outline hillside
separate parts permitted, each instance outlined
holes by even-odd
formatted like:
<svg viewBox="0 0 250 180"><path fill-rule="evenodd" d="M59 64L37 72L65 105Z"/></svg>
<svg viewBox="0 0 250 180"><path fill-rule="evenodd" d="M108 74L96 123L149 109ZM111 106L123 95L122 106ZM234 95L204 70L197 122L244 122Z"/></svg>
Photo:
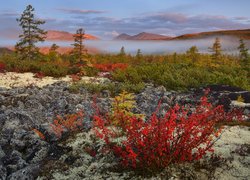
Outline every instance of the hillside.
<svg viewBox="0 0 250 180"><path fill-rule="evenodd" d="M229 30L217 31L205 32L189 34L186 34L172 38L174 40L181 40L194 39L198 39L211 38L216 36L220 37L225 36L238 38L242 38L246 40L250 40L250 29L246 29L242 30Z"/></svg>
<svg viewBox="0 0 250 180"><path fill-rule="evenodd" d="M114 39L116 40L168 40L172 38L173 37L166 36L150 33L143 32L136 35L132 36L131 36L127 34L121 34Z"/></svg>
<svg viewBox="0 0 250 180"><path fill-rule="evenodd" d="M114 38L114 40L128 40L133 37L125 33L123 33Z"/></svg>
<svg viewBox="0 0 250 180"><path fill-rule="evenodd" d="M49 30L47 34L47 36L46 40L51 41L72 41L74 40L73 36L74 35L68 32L62 31ZM95 36L89 34L85 34L86 39L89 40L99 40L99 38Z"/></svg>
<svg viewBox="0 0 250 180"><path fill-rule="evenodd" d="M201 39L218 37L222 37L224 36L234 38L241 38L246 40L250 40L250 29L244 29L242 30L224 30L218 31L202 32L198 33L186 34L175 37L164 36L162 35L149 33L143 32L133 36L123 33L113 39L116 40L180 40L197 39Z"/></svg>
<svg viewBox="0 0 250 180"><path fill-rule="evenodd" d="M4 47L0 47L0 55L3 54L9 54L13 52L13 51L8 48Z"/></svg>

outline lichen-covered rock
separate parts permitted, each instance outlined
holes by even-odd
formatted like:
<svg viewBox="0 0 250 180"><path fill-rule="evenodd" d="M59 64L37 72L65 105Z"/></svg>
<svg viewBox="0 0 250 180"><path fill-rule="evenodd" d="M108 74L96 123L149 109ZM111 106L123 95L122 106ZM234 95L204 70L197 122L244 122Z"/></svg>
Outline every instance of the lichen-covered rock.
<svg viewBox="0 0 250 180"><path fill-rule="evenodd" d="M30 165L11 174L7 177L7 180L31 180L36 179L36 177L39 171L39 166L37 165Z"/></svg>
<svg viewBox="0 0 250 180"><path fill-rule="evenodd" d="M113 157L97 155L102 146L101 142L97 142L88 131L92 126L92 117L97 111L98 106L100 114L104 114L110 111L112 102L109 92L104 90L97 98L82 87L79 94L74 94L69 91L68 84L64 82L59 82L54 84L46 86L42 88L33 86L8 89L0 87L0 179L23 179L34 179L36 176L32 173L40 170L32 167L38 167L48 160L56 164L61 163L57 166L64 170L51 173L55 179L90 179L94 177L98 179L140 179L140 176L134 176L133 172L114 172L108 171L117 165ZM132 110L136 113L144 114L148 117L155 112L160 102L161 104L158 110L158 115L163 116L170 107L176 104L184 105L189 104L193 107L196 104L200 102L200 97L204 95L204 89L208 88L193 89L187 92L168 91L163 86L159 87L155 87L149 84L139 94L135 94L135 99L138 106ZM71 114L81 110L84 112L84 127L83 132L66 140L66 144L57 145L62 139L56 135L51 126L51 124L57 115L63 116L67 114ZM244 99L245 104L249 103L249 92L229 86L217 86L210 86L209 100L215 105L222 104L228 110L232 109L235 105L235 98L241 95ZM45 135L45 140L41 139L37 134L32 131L33 127ZM246 117L250 112L248 107L244 105L243 110ZM68 130L64 129L63 138L68 137ZM241 161L248 165L250 160L246 159ZM68 167L68 170L63 169Z"/></svg>

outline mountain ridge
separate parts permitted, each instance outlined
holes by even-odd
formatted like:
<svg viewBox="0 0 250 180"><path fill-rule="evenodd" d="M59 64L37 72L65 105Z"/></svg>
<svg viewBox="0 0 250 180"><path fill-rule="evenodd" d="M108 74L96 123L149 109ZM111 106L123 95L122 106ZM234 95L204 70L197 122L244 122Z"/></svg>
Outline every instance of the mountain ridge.
<svg viewBox="0 0 250 180"><path fill-rule="evenodd" d="M166 36L157 34L142 32L138 34L132 36L125 33L123 33L114 38L113 40L183 40L200 39L216 37L222 37L224 36L237 38L241 38L245 40L250 40L250 29L237 29L235 30L226 30L212 31L193 33L185 34L174 37Z"/></svg>
<svg viewBox="0 0 250 180"><path fill-rule="evenodd" d="M196 39L200 39L212 37L217 36L229 36L233 37L240 38L247 40L250 40L250 29L240 29L236 30L225 30L213 31L201 32L197 33L185 34L175 37L172 38L172 40L181 40Z"/></svg>
<svg viewBox="0 0 250 180"><path fill-rule="evenodd" d="M125 33L123 33L114 38L114 40L167 40L171 38L172 38L172 37L156 34L144 32L142 32L138 34L132 36Z"/></svg>
<svg viewBox="0 0 250 180"><path fill-rule="evenodd" d="M74 34L64 31L53 30L49 30L48 29L47 34L46 40L51 41L73 41L74 39L73 34L74 36ZM90 34L85 34L86 41L87 40L100 40L100 38Z"/></svg>

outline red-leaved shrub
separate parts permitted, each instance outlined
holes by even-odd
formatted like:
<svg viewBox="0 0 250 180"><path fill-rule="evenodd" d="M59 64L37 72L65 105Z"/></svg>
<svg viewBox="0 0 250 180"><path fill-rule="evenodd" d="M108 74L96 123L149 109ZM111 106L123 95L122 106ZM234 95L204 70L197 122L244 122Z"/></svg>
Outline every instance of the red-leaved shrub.
<svg viewBox="0 0 250 180"><path fill-rule="evenodd" d="M84 113L81 111L76 112L78 113L66 115L65 117L57 116L57 117L50 126L52 127L53 131L58 138L61 138L63 132L65 127L68 131L76 131L82 128L83 125Z"/></svg>
<svg viewBox="0 0 250 180"><path fill-rule="evenodd" d="M0 73L5 71L6 65L2 63L0 63Z"/></svg>
<svg viewBox="0 0 250 180"><path fill-rule="evenodd" d="M34 128L33 131L43 140L45 140L45 136L42 132L37 129Z"/></svg>
<svg viewBox="0 0 250 180"><path fill-rule="evenodd" d="M45 77L45 74L41 72L38 72L34 74L34 77L37 78L41 79Z"/></svg>
<svg viewBox="0 0 250 180"><path fill-rule="evenodd" d="M128 64L122 63L117 63L113 64L94 64L93 66L97 69L103 72L110 72L118 69L123 70L125 70L128 66Z"/></svg>
<svg viewBox="0 0 250 180"><path fill-rule="evenodd" d="M81 77L79 75L73 74L74 75L70 75L70 79L71 78L73 82L76 82L81 80Z"/></svg>
<svg viewBox="0 0 250 180"><path fill-rule="evenodd" d="M114 127L112 120L109 116L105 117L99 116L94 116L94 124L96 135L104 140L107 146L115 155L119 157L123 166L136 168L153 171L161 170L170 164L186 162L198 160L204 156L209 151L213 151L212 146L217 139L218 139L222 129L215 126L217 123L225 120L230 121L234 118L235 114L231 114L225 113L222 106L213 107L207 100L207 97L201 97L201 103L194 109L181 107L177 105L167 111L164 117L158 117L155 112L147 122L137 116L126 116L122 111L119 115L121 120L126 119L126 123L120 123L121 127Z"/></svg>

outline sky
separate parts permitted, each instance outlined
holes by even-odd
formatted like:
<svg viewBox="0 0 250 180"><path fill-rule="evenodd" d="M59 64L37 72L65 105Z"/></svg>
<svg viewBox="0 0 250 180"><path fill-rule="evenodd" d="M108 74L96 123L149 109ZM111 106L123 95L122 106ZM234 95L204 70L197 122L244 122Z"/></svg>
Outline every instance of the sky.
<svg viewBox="0 0 250 180"><path fill-rule="evenodd" d="M1 4L0 9L0 43L2 39L16 39L21 30L16 21L24 10L27 5L31 4L35 9L35 17L46 21L46 23L40 27L47 30L54 30L67 31L73 33L79 28L84 28L87 34L91 34L99 37L102 39L110 39L122 33L126 33L132 35L142 32L154 33L171 36L175 36L190 33L196 33L198 32L231 29L245 29L250 28L250 0L7 0L0 0Z"/></svg>

